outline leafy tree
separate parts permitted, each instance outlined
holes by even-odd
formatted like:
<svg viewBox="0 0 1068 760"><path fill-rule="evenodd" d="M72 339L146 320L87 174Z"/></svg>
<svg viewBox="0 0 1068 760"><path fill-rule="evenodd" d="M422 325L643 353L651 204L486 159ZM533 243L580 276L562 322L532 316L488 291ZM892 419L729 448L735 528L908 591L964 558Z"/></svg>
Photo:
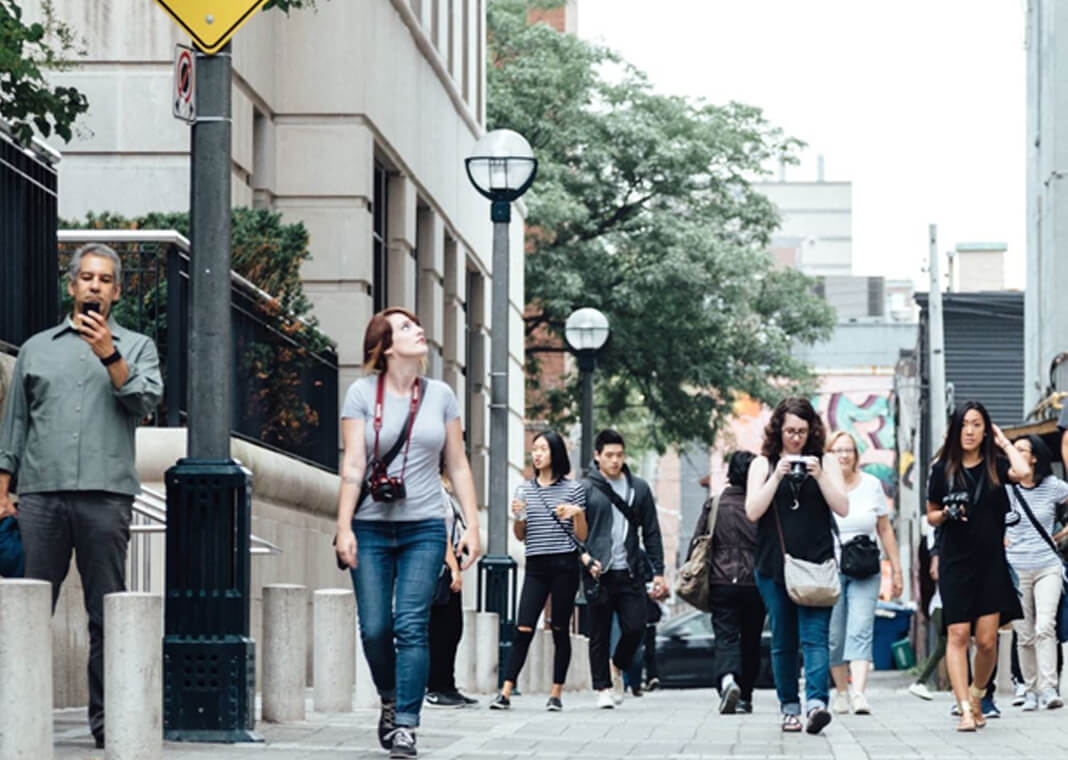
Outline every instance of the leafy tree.
<svg viewBox="0 0 1068 760"><path fill-rule="evenodd" d="M29 145L35 129L46 138L54 132L68 143L72 137L72 127L77 118L89 108L85 95L73 87L48 85L44 70L62 70L72 67L71 57L76 51L75 35L70 27L57 19L51 1L45 0L41 3L43 21L27 24L23 21L21 6L14 0L0 0L0 118L8 123L16 140L23 145Z"/></svg>
<svg viewBox="0 0 1068 760"><path fill-rule="evenodd" d="M487 128L512 128L528 138L539 161L538 177L527 197L526 319L531 415L559 425L573 422L580 395L576 377L561 388L538 388L539 352L559 349L565 318L575 307L594 306L606 313L612 328L611 344L598 358L598 395L605 422L636 413L648 416L648 442L660 450L677 443L698 440L712 443L738 392L769 402L811 386L810 369L790 354L795 342L814 342L829 336L834 311L813 293L813 281L794 269L777 269L766 248L779 221L775 209L751 184L775 158L792 161L800 144L766 122L759 109L738 103L719 105L656 93L645 76L611 51L528 20L529 9L553 4L526 0L491 0L488 9Z"/></svg>

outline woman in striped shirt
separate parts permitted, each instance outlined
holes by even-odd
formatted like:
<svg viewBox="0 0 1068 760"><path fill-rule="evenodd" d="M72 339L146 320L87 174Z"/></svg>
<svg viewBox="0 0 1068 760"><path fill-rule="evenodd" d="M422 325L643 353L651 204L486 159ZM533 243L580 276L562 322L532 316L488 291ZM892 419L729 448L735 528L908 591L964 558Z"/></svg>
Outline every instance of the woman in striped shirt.
<svg viewBox="0 0 1068 760"><path fill-rule="evenodd" d="M509 709L511 694L526 658L538 618L545 606L546 599L551 596L551 624L554 646L553 681L547 707L551 711L562 710L561 695L571 655L570 635L568 627L579 582L579 545L586 537L585 492L578 482L566 478L571 469L566 445L558 432L546 431L534 436L531 455L535 477L519 485L512 503L515 536L526 544L526 568L517 613L517 627L501 691L490 705L491 709Z"/></svg>

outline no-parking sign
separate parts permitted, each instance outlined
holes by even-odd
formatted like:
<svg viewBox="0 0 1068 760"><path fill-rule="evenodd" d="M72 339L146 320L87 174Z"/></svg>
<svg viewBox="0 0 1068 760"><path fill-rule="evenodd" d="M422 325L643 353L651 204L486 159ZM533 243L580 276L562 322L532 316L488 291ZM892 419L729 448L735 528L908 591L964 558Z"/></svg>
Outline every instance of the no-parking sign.
<svg viewBox="0 0 1068 760"><path fill-rule="evenodd" d="M177 44L176 49L174 66L173 113L176 118L191 123L195 121L195 54L192 48Z"/></svg>

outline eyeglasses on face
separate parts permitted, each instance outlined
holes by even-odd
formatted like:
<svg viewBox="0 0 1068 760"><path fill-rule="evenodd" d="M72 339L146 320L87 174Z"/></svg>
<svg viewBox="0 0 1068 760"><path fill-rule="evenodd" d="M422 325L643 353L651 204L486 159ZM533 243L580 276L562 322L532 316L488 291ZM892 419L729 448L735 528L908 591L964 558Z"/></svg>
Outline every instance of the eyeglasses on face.
<svg viewBox="0 0 1068 760"><path fill-rule="evenodd" d="M786 436L795 437L802 437L807 436L809 431L808 428L802 428L798 429L794 428L784 428L783 432Z"/></svg>
<svg viewBox="0 0 1068 760"><path fill-rule="evenodd" d="M849 454L851 455L856 453L853 448L833 448L830 453L840 456Z"/></svg>

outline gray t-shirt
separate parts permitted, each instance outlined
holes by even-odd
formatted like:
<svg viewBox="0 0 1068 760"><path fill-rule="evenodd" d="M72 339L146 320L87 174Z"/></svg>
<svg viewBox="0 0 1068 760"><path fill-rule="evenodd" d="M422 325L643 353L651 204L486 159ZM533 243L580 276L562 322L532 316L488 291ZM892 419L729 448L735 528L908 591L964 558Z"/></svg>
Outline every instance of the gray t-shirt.
<svg viewBox="0 0 1068 760"><path fill-rule="evenodd" d="M445 444L447 423L460 416L458 402L452 389L440 380L428 379L426 393L414 421L406 468L403 447L390 464L387 472L397 478L404 468L406 498L388 504L376 502L369 495L358 508L355 520L410 521L444 518L442 489L439 471L440 456ZM370 460L374 446L374 410L377 386L377 374L358 379L349 387L343 407L341 418L365 420L365 447ZM384 395L382 428L379 438L379 456L385 455L397 440L409 411L410 397L393 395L387 389Z"/></svg>
<svg viewBox="0 0 1068 760"><path fill-rule="evenodd" d="M612 553L607 569L612 570L628 569L625 541L628 527L626 518L619 509L612 505ZM614 479L606 476L606 480L618 496L630 506L633 498L633 493L625 476Z"/></svg>

